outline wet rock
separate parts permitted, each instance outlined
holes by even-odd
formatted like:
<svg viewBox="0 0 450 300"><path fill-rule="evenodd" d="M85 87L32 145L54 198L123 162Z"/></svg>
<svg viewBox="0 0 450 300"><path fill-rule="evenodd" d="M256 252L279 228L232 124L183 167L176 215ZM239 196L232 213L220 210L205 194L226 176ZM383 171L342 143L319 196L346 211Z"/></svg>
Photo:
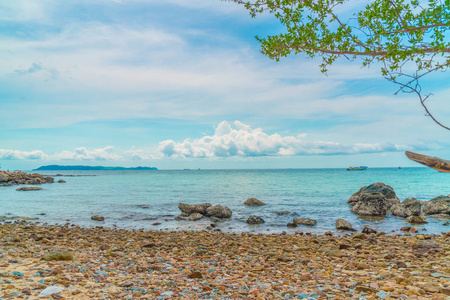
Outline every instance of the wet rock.
<svg viewBox="0 0 450 300"><path fill-rule="evenodd" d="M293 223L298 224L309 226L313 226L317 224L317 221L312 219L304 218L294 218L293 221Z"/></svg>
<svg viewBox="0 0 450 300"><path fill-rule="evenodd" d="M287 223L287 227L295 228L299 226L295 223Z"/></svg>
<svg viewBox="0 0 450 300"><path fill-rule="evenodd" d="M62 179L58 180L58 183L66 183L66 181Z"/></svg>
<svg viewBox="0 0 450 300"><path fill-rule="evenodd" d="M223 218L229 218L232 216L232 212L228 207L220 205L217 205L206 208L206 215L210 217Z"/></svg>
<svg viewBox="0 0 450 300"><path fill-rule="evenodd" d="M202 214L198 213L194 213L192 214L188 217L188 220L192 221L196 221L201 219L205 217Z"/></svg>
<svg viewBox="0 0 450 300"><path fill-rule="evenodd" d="M212 206L210 203L196 204L189 204L179 203L178 207L181 211L183 215L184 216L188 216L194 213L199 213L203 215L206 215L207 213L207 209Z"/></svg>
<svg viewBox="0 0 450 300"><path fill-rule="evenodd" d="M267 204L255 198L248 198L244 203L245 205L250 206L262 206Z"/></svg>
<svg viewBox="0 0 450 300"><path fill-rule="evenodd" d="M336 229L340 230L357 231L352 227L351 223L341 218L336 220L335 225Z"/></svg>
<svg viewBox="0 0 450 300"><path fill-rule="evenodd" d="M405 218L412 216L419 216L421 213L421 205L422 207L421 201L418 200L413 198L412 199L406 198L402 203L391 206L390 210L392 214L393 215Z"/></svg>
<svg viewBox="0 0 450 300"><path fill-rule="evenodd" d="M56 250L42 257L43 260L48 261L68 261L73 260L73 254L66 250Z"/></svg>
<svg viewBox="0 0 450 300"><path fill-rule="evenodd" d="M349 204L354 207L350 210L358 215L375 216L382 216L386 215L386 212L392 205L400 203L400 202L391 186L378 182L362 188L357 192L352 195L347 202Z"/></svg>
<svg viewBox="0 0 450 300"><path fill-rule="evenodd" d="M175 220L180 221L182 220L186 220L186 218L182 216L178 216L174 218Z"/></svg>
<svg viewBox="0 0 450 300"><path fill-rule="evenodd" d="M369 234L374 234L378 232L374 229L373 229L367 225L364 225L364 227L362 231L362 233Z"/></svg>
<svg viewBox="0 0 450 300"><path fill-rule="evenodd" d="M407 218L407 221L412 224L424 224L428 223L428 222L424 216L411 216Z"/></svg>
<svg viewBox="0 0 450 300"><path fill-rule="evenodd" d="M250 216L246 221L247 224L252 225L256 225L261 224L266 222L260 217L258 216Z"/></svg>
<svg viewBox="0 0 450 300"><path fill-rule="evenodd" d="M446 215L450 214L450 195L448 196L439 196L430 200L425 202L423 205L423 211L425 215L448 214Z"/></svg>
<svg viewBox="0 0 450 300"><path fill-rule="evenodd" d="M366 216L385 216L387 212L387 203L385 197L380 193L365 193L359 196L359 201L352 207L351 212L356 214Z"/></svg>
<svg viewBox="0 0 450 300"><path fill-rule="evenodd" d="M95 221L103 221L106 219L102 216L96 215L92 216L91 215L91 219Z"/></svg>
<svg viewBox="0 0 450 300"><path fill-rule="evenodd" d="M29 187L25 187L17 188L16 191L33 191L42 190L42 188L40 187L31 186Z"/></svg>

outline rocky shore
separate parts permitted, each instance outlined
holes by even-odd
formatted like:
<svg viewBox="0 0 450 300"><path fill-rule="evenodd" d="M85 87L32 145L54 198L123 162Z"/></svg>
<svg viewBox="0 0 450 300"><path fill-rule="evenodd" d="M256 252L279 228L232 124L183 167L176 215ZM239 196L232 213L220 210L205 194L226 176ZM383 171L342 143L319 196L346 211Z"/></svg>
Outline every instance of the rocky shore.
<svg viewBox="0 0 450 300"><path fill-rule="evenodd" d="M0 225L0 299L35 299L40 295L50 299L321 299L450 299L450 244L448 235L397 235L354 233L347 236L336 237L331 235L311 236L297 234L283 235L224 234L220 232L192 231L165 232L161 231L134 231L107 229L99 227L90 229L71 226L40 226L19 223Z"/></svg>
<svg viewBox="0 0 450 300"><path fill-rule="evenodd" d="M45 176L41 174L35 173L31 174L20 171L11 172L0 170L0 186L8 186L25 184L28 185L38 185L48 183L54 183L54 178L50 176Z"/></svg>

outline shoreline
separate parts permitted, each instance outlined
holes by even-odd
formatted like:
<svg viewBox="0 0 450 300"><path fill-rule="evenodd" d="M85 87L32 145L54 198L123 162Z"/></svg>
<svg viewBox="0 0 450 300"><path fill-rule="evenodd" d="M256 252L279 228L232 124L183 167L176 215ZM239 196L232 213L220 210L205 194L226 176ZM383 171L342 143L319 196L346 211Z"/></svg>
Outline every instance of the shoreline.
<svg viewBox="0 0 450 300"><path fill-rule="evenodd" d="M53 285L65 288L52 299L198 299L202 297L213 299L306 299L358 299L363 296L369 299L444 299L450 295L450 262L449 258L450 242L447 235L389 235L384 233L372 234L357 233L350 236L230 233L199 231L156 231L52 226L39 226L31 224L0 224L0 299L33 299L46 288ZM66 250L72 255L72 259L59 261L44 261L44 257L56 250Z"/></svg>

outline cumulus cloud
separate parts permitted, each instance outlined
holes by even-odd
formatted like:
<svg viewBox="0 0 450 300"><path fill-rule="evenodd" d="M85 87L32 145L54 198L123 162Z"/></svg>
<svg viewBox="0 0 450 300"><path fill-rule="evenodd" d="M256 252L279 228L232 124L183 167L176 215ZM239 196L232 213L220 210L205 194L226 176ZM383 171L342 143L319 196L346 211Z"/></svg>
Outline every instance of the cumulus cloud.
<svg viewBox="0 0 450 300"><path fill-rule="evenodd" d="M125 156L125 157L129 158L133 160L147 160L155 158L151 155L144 152L144 150L140 149L135 149L135 147L131 147L133 148L129 150L124 152Z"/></svg>
<svg viewBox="0 0 450 300"><path fill-rule="evenodd" d="M0 159L5 160L39 160L44 158L48 156L43 152L39 150L29 151L30 152L24 151L14 150L4 149L0 149Z"/></svg>
<svg viewBox="0 0 450 300"><path fill-rule="evenodd" d="M228 157L235 156L283 156L306 155L338 155L368 153L402 151L410 148L409 147L390 143L358 143L351 145L347 145L335 142L315 141L304 141L305 135L293 136L282 136L276 133L271 135L267 134L260 128L252 129L250 126L238 121L234 121L234 129L228 122L224 121L217 126L214 136L206 136L193 140L187 139L182 142L178 143L172 140L166 140L161 142L158 149L165 157L182 158Z"/></svg>
<svg viewBox="0 0 450 300"><path fill-rule="evenodd" d="M73 151L64 151L55 155L51 158L57 159L64 160L118 160L122 158L121 156L113 153L114 146L106 146L108 147L89 150L84 147L77 148Z"/></svg>

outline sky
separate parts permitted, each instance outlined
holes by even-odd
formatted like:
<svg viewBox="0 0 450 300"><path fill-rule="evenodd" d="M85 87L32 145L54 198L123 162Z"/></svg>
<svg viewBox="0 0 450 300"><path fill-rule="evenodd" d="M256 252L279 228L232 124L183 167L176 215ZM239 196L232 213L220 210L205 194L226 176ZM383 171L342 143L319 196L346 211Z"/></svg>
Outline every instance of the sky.
<svg viewBox="0 0 450 300"><path fill-rule="evenodd" d="M227 1L213 0L63 0L16 0L0 1L0 168L29 170L44 165L152 166L161 169L201 168L206 169L252 168L338 168L363 165L374 167L420 166L406 158L403 151L408 150L450 159L450 132L440 128L426 116L417 98L410 94L394 95L398 87L383 79L377 66L364 69L357 63L339 59L324 76L319 69L320 60L307 58L303 55L290 56L277 63L261 54L256 36L262 37L279 33L283 29L270 15L252 19L242 6ZM424 92L434 93L428 105L437 118L448 125L450 121L450 72L431 75L423 83Z"/></svg>

